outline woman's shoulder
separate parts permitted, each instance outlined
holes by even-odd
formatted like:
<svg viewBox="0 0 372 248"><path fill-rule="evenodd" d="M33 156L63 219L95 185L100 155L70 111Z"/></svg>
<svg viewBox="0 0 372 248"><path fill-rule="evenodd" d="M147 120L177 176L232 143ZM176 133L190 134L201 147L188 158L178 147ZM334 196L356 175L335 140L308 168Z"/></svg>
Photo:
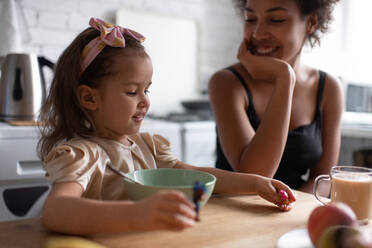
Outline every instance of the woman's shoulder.
<svg viewBox="0 0 372 248"><path fill-rule="evenodd" d="M330 89L337 90L341 90L342 88L342 86L340 78L328 72L324 72L326 71L322 72L325 73L325 86L326 86Z"/></svg>
<svg viewBox="0 0 372 248"><path fill-rule="evenodd" d="M322 102L325 110L329 109L331 111L335 111L335 109L339 109L341 111L343 107L343 89L342 84L340 78L336 76L331 73L319 70L321 74L322 72L325 76L324 83Z"/></svg>
<svg viewBox="0 0 372 248"><path fill-rule="evenodd" d="M231 71L235 69L236 70L238 64L234 64L227 67L221 69L212 74L212 75L209 81L209 84L227 84L232 81L236 81L238 78L234 75L235 74Z"/></svg>
<svg viewBox="0 0 372 248"><path fill-rule="evenodd" d="M327 95L339 92L341 93L342 89L342 85L340 79L336 76L331 73L317 68L309 67L307 68L308 72L308 77L309 81L314 83L313 86L317 88L319 88L319 84L323 83L323 96L327 98Z"/></svg>
<svg viewBox="0 0 372 248"><path fill-rule="evenodd" d="M314 87L318 87L318 82L322 81L322 75L324 75L324 82L323 80L324 86L324 92L326 92L334 90L338 91L342 90L342 86L339 78L331 73L328 72L320 69L308 66L307 67L307 74L308 74L307 78L308 78L310 82L314 82Z"/></svg>
<svg viewBox="0 0 372 248"><path fill-rule="evenodd" d="M236 63L220 70L214 73L211 77L208 84L208 90L211 95L216 95L221 94L226 96L226 93L230 93L230 95L241 94L243 87L242 83L246 84L248 79L244 77L244 73L241 69L240 63Z"/></svg>

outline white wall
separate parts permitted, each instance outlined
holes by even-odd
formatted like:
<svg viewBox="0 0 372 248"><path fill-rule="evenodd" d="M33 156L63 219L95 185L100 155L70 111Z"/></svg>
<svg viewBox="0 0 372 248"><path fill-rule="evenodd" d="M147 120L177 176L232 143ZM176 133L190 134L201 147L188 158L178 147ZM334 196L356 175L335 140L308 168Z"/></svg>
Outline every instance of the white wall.
<svg viewBox="0 0 372 248"><path fill-rule="evenodd" d="M138 10L151 11L162 14L190 18L196 20L199 26L198 63L199 69L197 94L206 89L206 85L213 72L236 61L236 52L242 36L242 24L232 5L232 0L11 0L19 3L26 18L26 30L23 42L24 51L44 55L55 61L62 51L80 31L88 26L89 19L92 15L115 23L116 11L121 7L125 7ZM303 58L312 65L342 77L349 81L372 83L372 74L369 73L371 64L369 60L372 56L369 46L372 38L372 31L368 28L369 18L368 12L371 6L371 0L343 0L336 10L335 21L332 32L324 37L321 48L316 48L309 53L305 52ZM177 94L177 92L164 90L164 95ZM177 104L167 106L170 110L175 107L180 108ZM187 84L179 87L181 88L194 87ZM168 111L167 107L161 111ZM181 96L179 101L184 100Z"/></svg>
<svg viewBox="0 0 372 248"><path fill-rule="evenodd" d="M207 81L213 72L236 61L235 54L241 39L241 35L242 24L232 5L231 0L13 0L19 3L25 16L27 33L23 34L23 46L24 52L30 52L45 56L55 61L63 50L72 40L78 33L87 27L90 17L94 16L111 22L115 22L116 11L123 6L130 8L139 10L152 11L163 14L183 17L192 18L198 22L199 28L199 46L198 50L199 54L199 86L197 94L206 88ZM177 92L169 92L165 89L164 94L177 94ZM188 85L183 85L179 87L182 88L188 87ZM169 106L170 111L176 106Z"/></svg>

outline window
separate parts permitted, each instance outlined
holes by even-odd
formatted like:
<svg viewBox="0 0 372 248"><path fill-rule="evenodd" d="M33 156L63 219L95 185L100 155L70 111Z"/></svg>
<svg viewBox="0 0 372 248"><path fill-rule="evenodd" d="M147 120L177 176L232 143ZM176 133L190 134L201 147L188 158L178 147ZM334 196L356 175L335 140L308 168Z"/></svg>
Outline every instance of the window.
<svg viewBox="0 0 372 248"><path fill-rule="evenodd" d="M314 48L310 52L310 48L305 48L303 54L304 61L313 66L322 69L342 78L345 82L357 82L361 84L365 84L372 85L372 51L371 47L372 43L372 28L371 30L372 19L371 14L372 4L372 0L341 0L337 6L334 13L334 20L331 25L330 32L323 37L321 41L321 47Z"/></svg>

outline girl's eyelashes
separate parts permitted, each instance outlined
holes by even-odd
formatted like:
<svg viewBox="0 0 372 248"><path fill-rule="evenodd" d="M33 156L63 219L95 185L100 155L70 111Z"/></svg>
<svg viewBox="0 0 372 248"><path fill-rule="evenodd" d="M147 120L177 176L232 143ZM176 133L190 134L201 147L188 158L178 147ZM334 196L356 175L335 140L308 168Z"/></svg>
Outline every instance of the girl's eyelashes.
<svg viewBox="0 0 372 248"><path fill-rule="evenodd" d="M125 94L132 97L137 95L140 94L144 94L146 95L150 93L149 89L152 83L151 82L145 85L137 85L137 84L125 87L124 90Z"/></svg>
<svg viewBox="0 0 372 248"><path fill-rule="evenodd" d="M137 94L137 92L135 91L129 91L131 92L127 92L125 93L129 96L136 96ZM144 91L144 92L146 95L150 93L151 92L147 89L145 90Z"/></svg>

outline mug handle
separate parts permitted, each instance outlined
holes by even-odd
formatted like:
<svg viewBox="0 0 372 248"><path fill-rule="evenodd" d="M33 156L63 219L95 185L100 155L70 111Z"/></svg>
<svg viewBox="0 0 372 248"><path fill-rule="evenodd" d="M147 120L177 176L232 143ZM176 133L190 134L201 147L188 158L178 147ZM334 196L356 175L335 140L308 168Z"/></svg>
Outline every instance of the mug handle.
<svg viewBox="0 0 372 248"><path fill-rule="evenodd" d="M318 190L317 192L319 182L323 180L328 181L330 181L331 180L329 175L321 175L317 177L314 182L313 193L317 201L321 203L322 205L326 205L328 203L330 202L324 202L320 199L318 195Z"/></svg>

